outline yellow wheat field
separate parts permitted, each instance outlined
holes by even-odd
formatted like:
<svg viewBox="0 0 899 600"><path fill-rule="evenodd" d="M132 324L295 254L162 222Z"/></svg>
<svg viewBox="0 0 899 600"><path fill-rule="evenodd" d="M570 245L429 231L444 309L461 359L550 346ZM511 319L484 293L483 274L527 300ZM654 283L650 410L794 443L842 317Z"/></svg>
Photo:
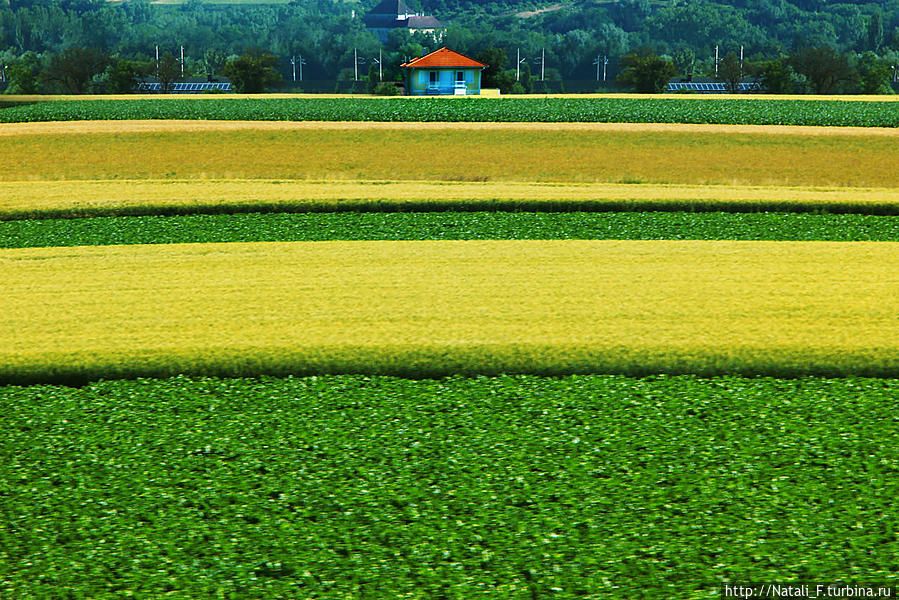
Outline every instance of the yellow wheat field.
<svg viewBox="0 0 899 600"><path fill-rule="evenodd" d="M899 131L830 131L826 128L743 128L732 126L599 127L589 124L540 126L517 124L346 124L302 123L242 125L212 123L181 125L100 125L64 124L0 127L0 181L128 179L242 179L456 181L622 183L704 185L899 188Z"/></svg>
<svg viewBox="0 0 899 600"><path fill-rule="evenodd" d="M0 182L0 219L142 214L159 214L256 210L283 211L394 210L428 210L439 208L490 210L500 208L559 210L623 209L764 210L820 210L891 214L899 214L899 189L765 187L761 186L622 184L557 184L522 182L335 181L256 180L228 180L34 181Z"/></svg>
<svg viewBox="0 0 899 600"><path fill-rule="evenodd" d="M323 242L90 247L0 250L0 273L5 289L0 299L0 380L30 381L186 373L225 374L361 372L425 375L510 372L653 372L896 375L899 371L899 243L815 243L672 241L426 241L418 242Z"/></svg>

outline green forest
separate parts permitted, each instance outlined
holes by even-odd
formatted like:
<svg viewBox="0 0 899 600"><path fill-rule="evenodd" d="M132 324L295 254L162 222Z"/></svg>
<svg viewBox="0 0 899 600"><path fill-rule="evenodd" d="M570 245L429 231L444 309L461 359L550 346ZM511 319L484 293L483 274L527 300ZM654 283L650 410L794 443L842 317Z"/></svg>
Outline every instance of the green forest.
<svg viewBox="0 0 899 600"><path fill-rule="evenodd" d="M293 0L289 2L207 1L156 3L145 0L0 0L0 86L8 93L94 93L134 91L136 80L150 76L177 80L187 76L213 78L237 72L236 63L271 71L253 87L281 91L373 91L378 81L400 81L399 63L445 45L468 56L490 58L493 83L507 91L609 91L638 88L633 77L619 76L629 68L657 61L663 68L657 77L737 79L754 77L774 93L892 93L899 63L899 0L836 2L825 0L610 0L543 3L524 0L408 0L412 9L439 19L446 27L440 36L394 30L383 43L365 28L362 18L378 1Z"/></svg>

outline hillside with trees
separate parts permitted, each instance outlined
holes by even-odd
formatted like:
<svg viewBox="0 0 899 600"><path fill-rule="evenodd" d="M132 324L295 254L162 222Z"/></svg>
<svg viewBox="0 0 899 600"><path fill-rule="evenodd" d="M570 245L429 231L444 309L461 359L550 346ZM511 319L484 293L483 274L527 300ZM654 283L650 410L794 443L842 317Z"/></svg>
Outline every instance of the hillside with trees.
<svg viewBox="0 0 899 600"><path fill-rule="evenodd" d="M178 4L156 4L143 0L0 0L0 78L9 93L128 91L142 77L157 76L164 57L168 70L175 59L174 79L190 75L211 78L224 75L227 65L254 56L273 70L262 78L270 86L321 91L373 89L379 76L388 81L400 80L399 63L443 45L473 57L486 54L498 62L497 84L507 91L612 89L635 79L621 72L639 56L656 56L673 67L676 77L735 77L755 76L774 92L888 92L899 64L899 0L842 3L825 0L675 0L660 2L641 0L552 2L462 0L408 0L412 8L439 18L447 27L442 40L395 30L383 45L363 26L362 17L377 1L337 2L330 0L298 0L277 4L225 4L191 0Z"/></svg>

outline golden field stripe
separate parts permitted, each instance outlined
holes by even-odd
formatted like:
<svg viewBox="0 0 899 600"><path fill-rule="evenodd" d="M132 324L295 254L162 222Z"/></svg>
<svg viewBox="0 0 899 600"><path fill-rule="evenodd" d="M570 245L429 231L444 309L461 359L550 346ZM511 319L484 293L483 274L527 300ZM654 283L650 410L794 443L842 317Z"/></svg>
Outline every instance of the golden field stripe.
<svg viewBox="0 0 899 600"><path fill-rule="evenodd" d="M767 187L763 186L620 184L559 184L524 182L339 181L256 180L166 180L32 181L0 182L0 220L6 219L143 214L179 214L249 210L298 211L381 210L494 209L595 210L762 210L799 211L820 210L863 213L899 214L899 189Z"/></svg>
<svg viewBox="0 0 899 600"><path fill-rule="evenodd" d="M869 132L854 130L845 134L823 128L746 129L682 126L649 127L535 126L519 124L355 124L292 123L240 124L218 122L198 124L93 124L70 123L0 128L0 181L139 179L224 179L363 180L617 183L807 187L899 188L899 130Z"/></svg>
<svg viewBox="0 0 899 600"><path fill-rule="evenodd" d="M319 242L87 247L0 250L0 380L20 382L189 374L234 375L353 372L425 375L510 372L555 373L590 372L802 375L806 374L898 376L899 366L899 242L584 241L411 241L407 242Z"/></svg>

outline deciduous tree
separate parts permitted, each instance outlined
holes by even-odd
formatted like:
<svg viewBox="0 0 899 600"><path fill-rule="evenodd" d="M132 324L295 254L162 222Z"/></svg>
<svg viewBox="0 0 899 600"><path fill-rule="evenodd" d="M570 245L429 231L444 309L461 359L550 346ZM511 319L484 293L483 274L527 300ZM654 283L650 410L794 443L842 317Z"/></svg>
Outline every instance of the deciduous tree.
<svg viewBox="0 0 899 600"><path fill-rule="evenodd" d="M208 81L212 81L216 75L220 73L226 63L227 58L224 52L216 49L209 49L204 52L202 63L203 74L206 75Z"/></svg>
<svg viewBox="0 0 899 600"><path fill-rule="evenodd" d="M688 80L692 80L695 71L696 57L694 50L690 48L683 48L674 53L673 61L678 72Z"/></svg>
<svg viewBox="0 0 899 600"><path fill-rule="evenodd" d="M235 91L239 93L260 93L269 88L278 86L283 83L283 77L277 72L278 60L274 55L263 52L249 51L235 60L227 62L222 72L230 81Z"/></svg>
<svg viewBox="0 0 899 600"><path fill-rule="evenodd" d="M757 75L762 86L766 92L773 94L784 94L793 92L795 81L795 73L791 66L781 59L774 59L776 60L766 61L755 65L754 70Z"/></svg>
<svg viewBox="0 0 899 600"><path fill-rule="evenodd" d="M718 80L726 83L729 93L737 93L739 84L742 78L742 66L740 60L735 53L730 52L719 62L718 69Z"/></svg>
<svg viewBox="0 0 899 600"><path fill-rule="evenodd" d="M890 83L893 67L889 62L880 58L872 52L866 52L859 59L857 68L859 77L859 91L865 94L894 94Z"/></svg>
<svg viewBox="0 0 899 600"><path fill-rule="evenodd" d="M170 52L165 52L158 62L157 75L160 85L160 89L161 93L170 93L174 88L174 83L181 79L181 66L178 60Z"/></svg>
<svg viewBox="0 0 899 600"><path fill-rule="evenodd" d="M883 16L879 10L873 13L866 24L867 34L867 41L868 49L874 52L878 52L884 40Z"/></svg>
<svg viewBox="0 0 899 600"><path fill-rule="evenodd" d="M140 64L134 61L122 60L115 57L105 71L107 76L106 82L107 90L112 93L117 94L125 94L134 92L138 87L138 81L141 74L145 71Z"/></svg>
<svg viewBox="0 0 899 600"><path fill-rule="evenodd" d="M665 91L668 83L677 73L673 63L663 59L651 51L638 51L623 56L620 60L620 65L623 69L616 79L617 83L639 93L661 93Z"/></svg>
<svg viewBox="0 0 899 600"><path fill-rule="evenodd" d="M799 51L790 58L790 63L797 73L804 75L808 80L815 94L826 94L834 92L839 84L850 81L856 73L849 64L846 56L841 54L829 47L819 47L817 48L806 48Z"/></svg>
<svg viewBox="0 0 899 600"><path fill-rule="evenodd" d="M501 49L491 47L484 50L478 54L475 60L488 66L482 70L481 81L482 88L499 88L502 93L508 93L512 92L516 83L514 72L504 70L508 62L505 51Z"/></svg>
<svg viewBox="0 0 899 600"><path fill-rule="evenodd" d="M72 94L82 94L88 91L91 81L95 75L102 73L110 62L109 56L99 50L87 48L70 48L61 53L52 56L49 63L40 76L43 81L57 84L66 92Z"/></svg>
<svg viewBox="0 0 899 600"><path fill-rule="evenodd" d="M6 93L13 94L35 94L40 92L41 85L38 77L42 68L41 58L35 52L26 52L10 65L7 69L7 75L9 79L9 86L6 90Z"/></svg>

